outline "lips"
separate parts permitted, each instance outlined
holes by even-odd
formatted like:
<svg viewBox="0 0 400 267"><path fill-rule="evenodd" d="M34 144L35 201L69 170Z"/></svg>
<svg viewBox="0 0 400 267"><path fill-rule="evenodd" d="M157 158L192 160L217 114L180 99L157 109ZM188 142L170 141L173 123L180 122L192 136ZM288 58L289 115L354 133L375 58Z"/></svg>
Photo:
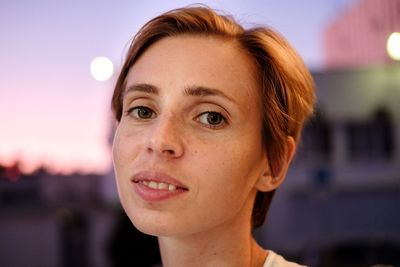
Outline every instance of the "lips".
<svg viewBox="0 0 400 267"><path fill-rule="evenodd" d="M176 179L164 173L153 171L142 171L135 174L131 180L137 193L143 200L151 202L165 200L174 197L176 197L188 191L188 187L186 186Z"/></svg>

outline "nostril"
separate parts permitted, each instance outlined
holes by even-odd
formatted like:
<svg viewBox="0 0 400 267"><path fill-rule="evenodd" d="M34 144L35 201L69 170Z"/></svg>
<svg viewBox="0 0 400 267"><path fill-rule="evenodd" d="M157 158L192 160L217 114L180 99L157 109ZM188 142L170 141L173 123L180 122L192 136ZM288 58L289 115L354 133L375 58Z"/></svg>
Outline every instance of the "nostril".
<svg viewBox="0 0 400 267"><path fill-rule="evenodd" d="M160 152L165 155L170 155L172 156L176 154L176 152L172 149L165 149ZM154 152L153 148L149 147L147 149L148 152Z"/></svg>
<svg viewBox="0 0 400 267"><path fill-rule="evenodd" d="M150 153L158 154L159 156L172 157L178 157L182 156L183 152L183 145L181 142L181 140L170 135L166 136L167 135L157 135L152 138L149 139L147 146L147 152Z"/></svg>
<svg viewBox="0 0 400 267"><path fill-rule="evenodd" d="M163 152L170 155L174 155L175 153L175 151L174 150L166 149L168 150L164 150Z"/></svg>

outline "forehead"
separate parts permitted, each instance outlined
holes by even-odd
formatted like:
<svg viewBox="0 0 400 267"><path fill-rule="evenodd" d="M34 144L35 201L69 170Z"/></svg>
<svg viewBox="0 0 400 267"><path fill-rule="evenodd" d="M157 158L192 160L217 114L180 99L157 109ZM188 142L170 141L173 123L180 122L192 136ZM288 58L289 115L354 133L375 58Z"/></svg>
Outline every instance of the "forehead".
<svg viewBox="0 0 400 267"><path fill-rule="evenodd" d="M214 37L190 35L185 35L176 37L167 37L150 46L140 57L131 68L126 79L126 85L129 87L137 83L145 83L152 84L162 89L165 88L179 90L188 86L201 86L219 89L229 96L235 99L247 99L254 102L259 93L258 86L255 78L255 66L250 56L246 54L236 41Z"/></svg>

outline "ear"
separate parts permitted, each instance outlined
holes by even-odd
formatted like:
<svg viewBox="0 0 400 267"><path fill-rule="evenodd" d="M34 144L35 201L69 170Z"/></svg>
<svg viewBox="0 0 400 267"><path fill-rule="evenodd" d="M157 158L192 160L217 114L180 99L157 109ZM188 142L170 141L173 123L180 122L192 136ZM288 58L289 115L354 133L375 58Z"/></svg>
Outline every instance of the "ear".
<svg viewBox="0 0 400 267"><path fill-rule="evenodd" d="M255 187L258 191L265 192L273 191L279 187L285 179L288 168L293 157L295 153L296 148L296 144L293 138L289 136L286 141L286 150L284 158L281 162L274 162L271 171L271 167L267 159L265 169L256 182Z"/></svg>

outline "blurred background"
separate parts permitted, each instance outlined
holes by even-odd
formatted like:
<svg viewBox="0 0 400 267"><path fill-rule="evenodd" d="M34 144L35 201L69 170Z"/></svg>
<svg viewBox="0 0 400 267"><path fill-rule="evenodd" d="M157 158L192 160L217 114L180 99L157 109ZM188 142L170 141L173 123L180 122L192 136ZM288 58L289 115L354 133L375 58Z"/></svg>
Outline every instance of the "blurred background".
<svg viewBox="0 0 400 267"><path fill-rule="evenodd" d="M184 0L164 1L99 1L1 0L0 5L0 262L1 267L116 266L156 266L160 263L156 240L138 233L123 214L118 202L111 162L110 149L114 125L109 104L115 80L131 38L146 21L165 11L193 3ZM312 72L316 83L318 100L316 117L306 126L298 152L284 185L276 194L265 226L255 232L255 236L264 247L275 250L290 259L312 266L370 266L378 264L400 266L400 39L400 0L316 0L216 1L197 1L232 14L247 27L259 24L268 25L282 33L299 52Z"/></svg>

